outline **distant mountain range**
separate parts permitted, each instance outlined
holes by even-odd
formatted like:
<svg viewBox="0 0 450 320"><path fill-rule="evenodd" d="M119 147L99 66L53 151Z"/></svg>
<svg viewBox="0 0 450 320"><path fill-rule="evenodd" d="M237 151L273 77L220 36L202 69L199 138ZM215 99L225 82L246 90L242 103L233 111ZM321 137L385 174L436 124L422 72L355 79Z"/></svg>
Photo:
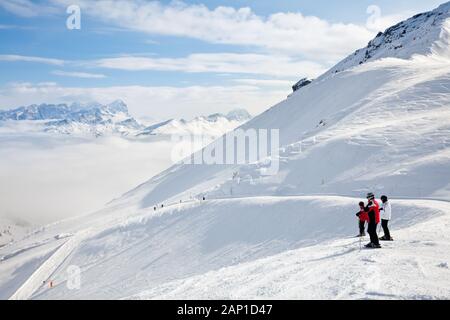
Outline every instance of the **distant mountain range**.
<svg viewBox="0 0 450 320"><path fill-rule="evenodd" d="M60 134L88 135L101 136L111 134L117 134L127 136L164 135L177 134L201 134L220 135L251 119L251 115L244 109L234 110L225 115L218 113L207 116L201 116L189 121L172 119L155 124L147 127L131 116L125 103L121 100L117 100L109 104L104 105L96 102L87 104L78 103L66 104L48 104L32 105L4 111L0 111L0 127L2 122L26 121L38 127L38 131Z"/></svg>
<svg viewBox="0 0 450 320"><path fill-rule="evenodd" d="M139 135L161 135L184 134L200 135L206 133L213 136L219 136L234 129L252 118L250 114L245 109L237 109L225 114L217 113L207 116L201 116L189 121L183 119L179 120L173 119L152 125L144 129Z"/></svg>

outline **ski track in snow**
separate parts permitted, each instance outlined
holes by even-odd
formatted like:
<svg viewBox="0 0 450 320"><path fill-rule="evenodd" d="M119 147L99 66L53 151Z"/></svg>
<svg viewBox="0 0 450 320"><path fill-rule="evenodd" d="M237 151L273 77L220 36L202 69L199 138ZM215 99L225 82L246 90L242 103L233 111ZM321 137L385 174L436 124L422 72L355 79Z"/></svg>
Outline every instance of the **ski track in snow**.
<svg viewBox="0 0 450 320"><path fill-rule="evenodd" d="M30 299L35 292L40 288L49 280L51 276L75 248L89 232L91 230L86 230L78 232L78 233L58 248L27 280L10 298L10 300L21 300Z"/></svg>

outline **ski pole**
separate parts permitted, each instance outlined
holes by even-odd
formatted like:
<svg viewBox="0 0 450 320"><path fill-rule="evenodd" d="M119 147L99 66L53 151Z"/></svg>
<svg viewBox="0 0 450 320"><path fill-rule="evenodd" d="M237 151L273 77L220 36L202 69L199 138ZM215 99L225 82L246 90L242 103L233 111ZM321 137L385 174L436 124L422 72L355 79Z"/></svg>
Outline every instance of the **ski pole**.
<svg viewBox="0 0 450 320"><path fill-rule="evenodd" d="M359 238L359 242L360 252L362 248L360 247L362 246L361 243L362 234L360 232ZM358 225L358 230L361 230L359 229L360 227L360 222L359 218L357 219Z"/></svg>
<svg viewBox="0 0 450 320"><path fill-rule="evenodd" d="M363 250L362 249L362 239L361 238L363 237L359 237L359 247L360 247L359 251Z"/></svg>

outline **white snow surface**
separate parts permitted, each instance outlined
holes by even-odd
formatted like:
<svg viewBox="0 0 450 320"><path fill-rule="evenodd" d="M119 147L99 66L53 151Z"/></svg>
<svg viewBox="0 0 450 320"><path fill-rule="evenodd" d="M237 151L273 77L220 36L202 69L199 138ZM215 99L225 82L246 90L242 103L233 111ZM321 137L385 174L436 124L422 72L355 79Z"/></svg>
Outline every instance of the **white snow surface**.
<svg viewBox="0 0 450 320"><path fill-rule="evenodd" d="M450 202L450 60L448 55L450 28L447 3L419 22L405 34L402 49L417 53L410 56L395 56L387 49L375 59L323 76L256 118L244 124L242 128L280 129L280 171L272 177L260 174L265 162L248 165L175 165L110 204L100 212L54 224L38 230L21 241L0 248L0 298L25 299L173 299L254 298L355 299L450 299ZM357 233L356 205L367 191L390 195L393 211L391 225L394 242L384 243L381 250L360 250L361 242L352 236ZM81 268L81 289L70 289L67 269L74 265ZM418 32L427 27L418 49L408 32ZM53 281L54 287L49 289L48 281Z"/></svg>
<svg viewBox="0 0 450 320"><path fill-rule="evenodd" d="M398 217L394 224L396 229L401 229L395 232L396 242L384 244L383 250L375 251L360 249L360 244L364 245L368 239L346 238L328 241L274 255L269 257L242 263L203 274L169 282L149 289L125 299L190 299L194 297L198 299L275 299L442 299L448 299L450 284L448 261L448 252L450 248L448 204L417 200L413 206L407 201L397 201ZM424 219L432 218L424 222L420 222L412 217L417 214L431 215ZM403 219L409 219L410 224L414 220L415 226L399 225ZM314 200L319 203L319 199Z"/></svg>

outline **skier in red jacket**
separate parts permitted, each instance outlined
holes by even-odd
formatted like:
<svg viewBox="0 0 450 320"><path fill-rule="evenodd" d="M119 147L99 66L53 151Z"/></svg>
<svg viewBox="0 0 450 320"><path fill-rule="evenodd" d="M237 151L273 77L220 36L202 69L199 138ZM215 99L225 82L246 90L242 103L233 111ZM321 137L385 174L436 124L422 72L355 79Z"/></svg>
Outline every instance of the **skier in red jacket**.
<svg viewBox="0 0 450 320"><path fill-rule="evenodd" d="M358 237L364 237L365 235L365 223L368 222L369 222L369 218L367 212L365 212L365 206L364 202L359 202L360 210L356 215L359 219L359 233Z"/></svg>
<svg viewBox="0 0 450 320"><path fill-rule="evenodd" d="M380 208L378 203L375 199L375 195L372 193L367 193L368 204L365 208L365 212L367 212L369 219L368 232L370 236L370 243L365 246L368 248L381 248L378 237L377 232L377 226L380 222L380 212L379 208Z"/></svg>

